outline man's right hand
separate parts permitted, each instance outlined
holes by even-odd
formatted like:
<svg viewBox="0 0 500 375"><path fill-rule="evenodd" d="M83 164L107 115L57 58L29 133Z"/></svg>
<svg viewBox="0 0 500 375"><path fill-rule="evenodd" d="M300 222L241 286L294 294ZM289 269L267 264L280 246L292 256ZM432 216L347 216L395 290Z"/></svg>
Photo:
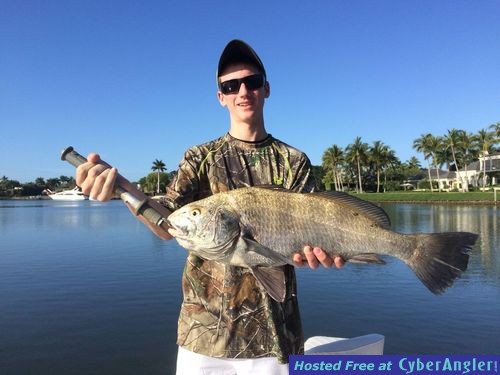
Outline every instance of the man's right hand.
<svg viewBox="0 0 500 375"><path fill-rule="evenodd" d="M148 199L148 205L164 216L165 218L169 216L171 212L166 208L157 202L148 198L144 193L122 176L118 174L117 169L112 167L100 159L100 156L96 153L90 153L87 158L87 162L77 167L76 176L76 184L82 188L82 192L87 195L92 199L104 202L110 200L114 195L114 186L118 179L120 187L129 192L139 200L143 200ZM172 238L168 231L151 223L141 215L136 216L136 217L148 227L154 234L163 239L168 240ZM135 215L135 210L126 202L125 202L130 211Z"/></svg>
<svg viewBox="0 0 500 375"><path fill-rule="evenodd" d="M87 162L77 167L76 174L76 184L81 187L83 193L92 199L100 201L109 201L113 196L114 186L118 175L118 171L102 161L97 153L90 153L87 158Z"/></svg>

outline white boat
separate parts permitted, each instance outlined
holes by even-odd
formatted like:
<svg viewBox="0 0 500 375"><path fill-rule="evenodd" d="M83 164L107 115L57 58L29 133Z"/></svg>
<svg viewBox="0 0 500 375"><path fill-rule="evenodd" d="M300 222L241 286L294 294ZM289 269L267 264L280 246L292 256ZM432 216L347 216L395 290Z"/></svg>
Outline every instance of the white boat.
<svg viewBox="0 0 500 375"><path fill-rule="evenodd" d="M382 355L384 347L385 337L379 334L369 334L367 335L350 338L340 338L321 336L315 336L306 340L304 347L306 355L317 355L321 354L332 355Z"/></svg>
<svg viewBox="0 0 500 375"><path fill-rule="evenodd" d="M74 187L76 188L70 190L66 190L59 192L55 193L48 189L45 190L45 191L49 198L54 199L52 200L72 201L76 201L87 200L88 196L84 195L82 191L77 187Z"/></svg>

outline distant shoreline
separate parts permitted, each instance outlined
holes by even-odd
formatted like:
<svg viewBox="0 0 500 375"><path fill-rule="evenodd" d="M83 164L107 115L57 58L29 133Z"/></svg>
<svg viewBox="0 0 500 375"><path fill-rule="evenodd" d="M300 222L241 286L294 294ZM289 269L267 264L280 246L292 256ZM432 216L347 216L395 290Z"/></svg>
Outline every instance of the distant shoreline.
<svg viewBox="0 0 500 375"><path fill-rule="evenodd" d="M368 200L371 202L380 203L415 204L436 204L443 205L447 204L454 205L489 205L487 206L496 205L500 205L500 201L494 202L496 201L487 201L473 200L469 201L465 200L420 200L422 201L416 200L404 200L406 201L400 200Z"/></svg>
<svg viewBox="0 0 500 375"><path fill-rule="evenodd" d="M380 203L397 203L420 204L452 204L475 205L491 205L495 206L500 204L500 192L497 192L497 202L494 201L494 195L493 191L483 192L467 192L463 193L459 192L396 192L374 193L365 193L353 194L354 196L368 201Z"/></svg>
<svg viewBox="0 0 500 375"><path fill-rule="evenodd" d="M352 193L352 195L364 200L376 203L420 204L442 204L465 205L477 205L500 206L500 192L497 193L497 200L495 203L493 192L469 192L465 193L449 192L386 192L384 193ZM52 200L47 196L32 196L30 197L0 197L0 200Z"/></svg>

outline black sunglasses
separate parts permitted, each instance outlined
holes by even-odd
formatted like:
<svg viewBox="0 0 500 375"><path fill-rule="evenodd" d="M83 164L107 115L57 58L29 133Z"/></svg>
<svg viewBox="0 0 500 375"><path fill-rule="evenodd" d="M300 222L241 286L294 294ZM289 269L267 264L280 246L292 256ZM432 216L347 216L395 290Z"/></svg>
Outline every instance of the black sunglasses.
<svg viewBox="0 0 500 375"><path fill-rule="evenodd" d="M259 89L263 86L265 82L265 78L263 74L255 74L239 79L233 79L222 82L219 84L219 88L222 93L226 95L238 93L241 85L243 82L248 90L254 90Z"/></svg>

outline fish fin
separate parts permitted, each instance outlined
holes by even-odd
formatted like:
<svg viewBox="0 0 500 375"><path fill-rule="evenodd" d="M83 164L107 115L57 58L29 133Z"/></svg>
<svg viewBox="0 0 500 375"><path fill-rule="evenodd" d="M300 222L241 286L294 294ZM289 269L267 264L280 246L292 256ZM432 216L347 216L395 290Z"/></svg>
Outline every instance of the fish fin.
<svg viewBox="0 0 500 375"><path fill-rule="evenodd" d="M248 235L244 235L240 238L245 244L245 248L247 252L254 252L259 255L273 260L281 264L287 264L294 265L293 261L284 256L277 252L262 245Z"/></svg>
<svg viewBox="0 0 500 375"><path fill-rule="evenodd" d="M383 209L376 205L370 202L363 200L351 195L344 192L334 191L324 191L320 192L315 192L310 194L319 195L326 198L330 199L342 204L346 205L358 211L369 218L377 223L381 227L385 229L390 229L391 224L390 219L387 214Z"/></svg>
<svg viewBox="0 0 500 375"><path fill-rule="evenodd" d="M358 254L346 260L353 263L374 263L383 265L387 263L376 254L374 253L364 253L362 254Z"/></svg>
<svg viewBox="0 0 500 375"><path fill-rule="evenodd" d="M285 278L283 270L281 267L255 267L251 269L254 276L260 283L264 288L269 295L275 300L279 302L283 302L285 298L286 291L285 284Z"/></svg>
<svg viewBox="0 0 500 375"><path fill-rule="evenodd" d="M464 232L452 232L448 233L443 233L421 234L407 235L414 238L413 244L415 247L406 262L409 266L428 289L435 294L440 294L447 288L452 285L453 281L460 276L462 272L466 270L469 258L469 253L471 249L478 237L476 234Z"/></svg>

